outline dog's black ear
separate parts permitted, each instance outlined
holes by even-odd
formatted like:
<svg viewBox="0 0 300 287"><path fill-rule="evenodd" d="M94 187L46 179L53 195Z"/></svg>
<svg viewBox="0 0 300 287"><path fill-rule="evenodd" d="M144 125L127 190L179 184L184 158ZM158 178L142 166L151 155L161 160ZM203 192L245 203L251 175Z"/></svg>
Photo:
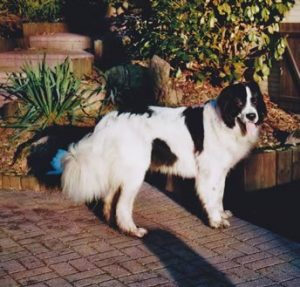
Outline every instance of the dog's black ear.
<svg viewBox="0 0 300 287"><path fill-rule="evenodd" d="M257 99L257 104L256 106L259 118L258 124L261 124L266 116L267 116L267 110L263 95L259 86L256 82L253 81L247 84L251 91L252 95L256 97Z"/></svg>
<svg viewBox="0 0 300 287"><path fill-rule="evenodd" d="M234 103L235 94L237 93L235 85L230 85L223 89L217 99L217 105L219 108L221 115L222 118L224 122L229 128L233 128L235 125L235 118L238 113L237 112L235 108Z"/></svg>

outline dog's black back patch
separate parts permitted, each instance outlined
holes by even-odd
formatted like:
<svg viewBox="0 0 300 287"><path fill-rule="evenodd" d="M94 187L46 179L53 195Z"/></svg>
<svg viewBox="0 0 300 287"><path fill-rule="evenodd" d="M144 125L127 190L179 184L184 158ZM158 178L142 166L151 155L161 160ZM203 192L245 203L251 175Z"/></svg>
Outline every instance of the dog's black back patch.
<svg viewBox="0 0 300 287"><path fill-rule="evenodd" d="M153 140L152 144L151 161L153 165L158 166L163 166L161 165L168 166L172 166L177 160L177 156L172 152L170 148L166 142L158 138L157 138Z"/></svg>
<svg viewBox="0 0 300 287"><path fill-rule="evenodd" d="M184 109L183 115L185 118L185 123L191 135L194 145L195 152L200 152L203 150L204 134L203 112L203 107L188 107L185 111Z"/></svg>
<svg viewBox="0 0 300 287"><path fill-rule="evenodd" d="M143 115L147 114L149 118L150 117L151 117L153 113L153 109L152 111L148 106L137 106L128 108L130 107L125 108L123 107L118 109L118 115L120 115L126 113L130 115Z"/></svg>

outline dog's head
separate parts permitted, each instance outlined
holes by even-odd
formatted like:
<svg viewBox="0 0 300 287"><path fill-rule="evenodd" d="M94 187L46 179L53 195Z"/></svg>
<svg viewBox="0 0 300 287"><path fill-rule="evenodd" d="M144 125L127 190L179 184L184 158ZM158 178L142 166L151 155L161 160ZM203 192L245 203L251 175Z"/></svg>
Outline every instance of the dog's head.
<svg viewBox="0 0 300 287"><path fill-rule="evenodd" d="M237 124L239 124L242 130L242 132L246 132L256 126L260 125L263 121L267 113L266 106L264 102L262 94L259 87L257 83L253 82L241 83L231 85L225 88L221 93L217 99L217 105L220 111L222 118L224 122L229 128L233 128Z"/></svg>

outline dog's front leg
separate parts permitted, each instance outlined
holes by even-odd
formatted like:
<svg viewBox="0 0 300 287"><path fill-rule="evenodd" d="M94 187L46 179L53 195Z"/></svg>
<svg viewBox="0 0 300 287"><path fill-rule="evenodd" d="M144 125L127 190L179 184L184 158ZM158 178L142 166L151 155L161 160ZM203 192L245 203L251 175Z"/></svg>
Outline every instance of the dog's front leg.
<svg viewBox="0 0 300 287"><path fill-rule="evenodd" d="M226 175L226 172L213 172L213 170L206 169L199 172L196 178L196 191L199 198L203 205L208 217L209 225L213 228L221 228L228 227L231 225L227 219L228 218L227 213L223 208L223 198Z"/></svg>

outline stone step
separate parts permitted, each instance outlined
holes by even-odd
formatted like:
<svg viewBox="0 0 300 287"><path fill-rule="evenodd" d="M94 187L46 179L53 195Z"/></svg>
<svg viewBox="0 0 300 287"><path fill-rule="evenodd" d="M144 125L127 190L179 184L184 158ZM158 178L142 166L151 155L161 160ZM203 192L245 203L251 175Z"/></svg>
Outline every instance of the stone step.
<svg viewBox="0 0 300 287"><path fill-rule="evenodd" d="M27 50L19 50L0 53L0 71L5 72L20 71L24 64L28 63L33 66L36 66L43 61L44 56L46 55L46 63L51 67L53 67L64 62L67 57L71 60L71 67L74 73L75 74L80 77L86 74L90 74L92 72L92 68L94 57L93 55L84 51L66 51L38 49L29 49Z"/></svg>
<svg viewBox="0 0 300 287"><path fill-rule="evenodd" d="M29 47L34 48L41 49L53 49L69 51L79 51L91 48L91 40L89 37L81 35L70 33L52 33L54 34L49 34L35 35L29 36Z"/></svg>

